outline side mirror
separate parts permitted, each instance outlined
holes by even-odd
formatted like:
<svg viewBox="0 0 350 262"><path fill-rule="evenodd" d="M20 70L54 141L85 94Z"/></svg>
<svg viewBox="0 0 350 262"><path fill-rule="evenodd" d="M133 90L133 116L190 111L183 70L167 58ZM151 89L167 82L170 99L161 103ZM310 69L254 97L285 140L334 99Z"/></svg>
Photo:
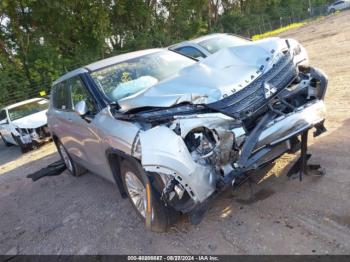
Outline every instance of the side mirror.
<svg viewBox="0 0 350 262"><path fill-rule="evenodd" d="M79 101L75 106L75 112L77 112L77 114L81 116L85 116L87 114L88 110L87 105L85 100L81 100L83 101Z"/></svg>

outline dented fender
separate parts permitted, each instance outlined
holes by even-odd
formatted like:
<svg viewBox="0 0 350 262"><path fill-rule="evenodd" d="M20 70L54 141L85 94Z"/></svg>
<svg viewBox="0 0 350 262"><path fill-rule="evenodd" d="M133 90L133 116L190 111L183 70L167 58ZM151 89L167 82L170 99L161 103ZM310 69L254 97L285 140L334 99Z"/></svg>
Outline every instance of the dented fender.
<svg viewBox="0 0 350 262"><path fill-rule="evenodd" d="M172 176L183 186L195 202L199 203L204 201L208 197L215 191L215 174L208 168L194 162L182 138L169 128L164 126L158 126L143 132L139 132L142 158L142 165L146 171L155 172Z"/></svg>

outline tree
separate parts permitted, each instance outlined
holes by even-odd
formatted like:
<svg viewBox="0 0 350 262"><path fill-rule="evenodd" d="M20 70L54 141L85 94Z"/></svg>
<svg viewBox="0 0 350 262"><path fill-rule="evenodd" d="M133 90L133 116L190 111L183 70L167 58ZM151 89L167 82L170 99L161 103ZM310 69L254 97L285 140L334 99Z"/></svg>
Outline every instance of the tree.
<svg viewBox="0 0 350 262"><path fill-rule="evenodd" d="M49 90L52 82L61 75L68 71L97 60L120 53L141 49L167 46L182 40L190 39L211 32L218 31L241 34L249 36L254 32L264 31L279 25L279 20L281 16L304 18L308 16L308 1L292 0L59 0L1 0L0 5L0 104L37 95L39 90ZM325 5L329 0L311 0L312 5ZM278 21L277 25L273 25L273 21Z"/></svg>

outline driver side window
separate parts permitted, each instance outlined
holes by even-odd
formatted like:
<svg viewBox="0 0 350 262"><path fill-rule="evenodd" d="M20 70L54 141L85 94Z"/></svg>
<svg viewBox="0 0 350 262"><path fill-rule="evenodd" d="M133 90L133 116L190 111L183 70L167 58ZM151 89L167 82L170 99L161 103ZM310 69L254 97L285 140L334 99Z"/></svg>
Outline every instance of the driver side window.
<svg viewBox="0 0 350 262"><path fill-rule="evenodd" d="M1 110L0 113L0 122L1 122L5 120L7 120L6 110L5 112L5 110Z"/></svg>
<svg viewBox="0 0 350 262"><path fill-rule="evenodd" d="M81 101L85 101L88 109L89 114L95 114L97 111L97 109L93 98L88 91L79 77L77 77L70 79L69 82L71 93L72 105L72 109L74 110L77 103Z"/></svg>

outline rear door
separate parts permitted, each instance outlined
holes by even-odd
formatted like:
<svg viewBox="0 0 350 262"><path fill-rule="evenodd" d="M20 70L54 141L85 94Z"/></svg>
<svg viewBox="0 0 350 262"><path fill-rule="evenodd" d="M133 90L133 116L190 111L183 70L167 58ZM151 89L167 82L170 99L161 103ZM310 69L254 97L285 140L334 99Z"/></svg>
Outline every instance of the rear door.
<svg viewBox="0 0 350 262"><path fill-rule="evenodd" d="M67 127L70 124L68 120L69 118L69 111L68 111L71 106L68 87L66 80L53 86L51 96L51 102L50 109L47 114L48 116L48 123L52 133L55 136L57 136L63 145L67 145L67 142L69 139Z"/></svg>

